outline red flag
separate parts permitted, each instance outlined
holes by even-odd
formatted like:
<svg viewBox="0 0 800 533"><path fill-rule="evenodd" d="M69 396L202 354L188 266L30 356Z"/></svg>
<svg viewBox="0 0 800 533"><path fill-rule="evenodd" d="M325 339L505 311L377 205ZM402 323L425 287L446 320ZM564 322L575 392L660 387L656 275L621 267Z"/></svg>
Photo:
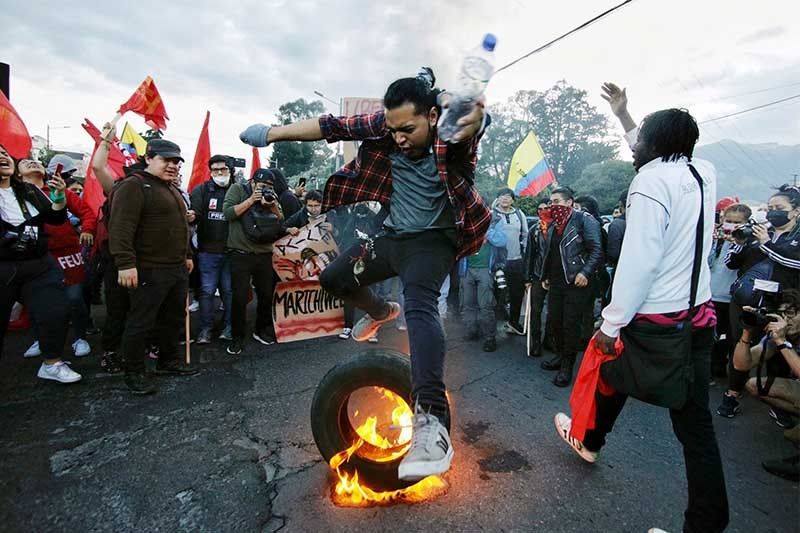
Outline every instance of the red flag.
<svg viewBox="0 0 800 533"><path fill-rule="evenodd" d="M118 114L122 115L129 110L144 117L146 124L155 129L166 130L166 122L169 118L167 114L162 100L152 78L148 75L130 98L119 107Z"/></svg>
<svg viewBox="0 0 800 533"><path fill-rule="evenodd" d="M197 186L207 181L210 177L210 170L208 165L208 161L211 157L211 153L208 129L210 115L210 111L207 111L204 123L199 137L197 146L194 157L191 176L187 189L189 193Z"/></svg>
<svg viewBox="0 0 800 533"><path fill-rule="evenodd" d="M93 160L101 139L101 131L87 118L82 126L85 130L93 139L95 144L87 171L84 186L83 200L88 204L96 215L100 208L105 201L105 195L102 187L94 173L91 163ZM115 137L112 144L109 148L109 155L107 165L107 169L109 173L115 176L124 176L125 158L118 146L119 140Z"/></svg>
<svg viewBox="0 0 800 533"><path fill-rule="evenodd" d="M251 175L251 179L254 174L261 166L260 160L260 156L257 148L252 146L252 154Z"/></svg>
<svg viewBox="0 0 800 533"><path fill-rule="evenodd" d="M0 142L12 157L20 159L29 157L32 145L30 136L25 125L13 107L4 94L0 90Z"/></svg>

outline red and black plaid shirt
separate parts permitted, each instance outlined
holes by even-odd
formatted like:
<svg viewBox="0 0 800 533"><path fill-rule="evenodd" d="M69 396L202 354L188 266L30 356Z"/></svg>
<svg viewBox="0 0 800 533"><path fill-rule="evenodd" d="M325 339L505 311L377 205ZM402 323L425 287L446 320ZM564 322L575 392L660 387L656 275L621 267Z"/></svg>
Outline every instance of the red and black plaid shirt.
<svg viewBox="0 0 800 533"><path fill-rule="evenodd" d="M392 190L392 175L389 154L398 149L392 137L386 129L384 111L372 114L347 117L321 116L319 122L323 136L329 143L353 140L362 141L356 158L332 175L325 186L322 211L363 201L376 201L389 206ZM455 209L458 240L457 257L463 257L477 253L484 241L491 219L490 212L473 185L477 158L477 149L482 132L469 140L458 144L448 144L436 136L433 145L433 153L440 178L445 183L450 203Z"/></svg>

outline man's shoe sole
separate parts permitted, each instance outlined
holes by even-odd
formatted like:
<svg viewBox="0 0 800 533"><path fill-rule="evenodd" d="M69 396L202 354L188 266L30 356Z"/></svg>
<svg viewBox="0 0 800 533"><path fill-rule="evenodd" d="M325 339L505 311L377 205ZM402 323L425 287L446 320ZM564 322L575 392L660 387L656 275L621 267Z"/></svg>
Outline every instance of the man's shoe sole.
<svg viewBox="0 0 800 533"><path fill-rule="evenodd" d="M58 379L54 377L50 377L45 375L41 375L37 373L37 377L41 379L53 381L64 384L72 384L82 380L82 376L79 375L76 379L68 379L66 380Z"/></svg>
<svg viewBox="0 0 800 533"><path fill-rule="evenodd" d="M159 375L189 376L192 376L198 374L199 370L195 369L189 370L167 370L155 368L154 374Z"/></svg>
<svg viewBox="0 0 800 533"><path fill-rule="evenodd" d="M406 464L404 460L398 467L398 479L405 481L418 481L432 475L437 475L445 473L449 470L454 453L453 448L450 447L445 457L438 461L427 461L423 462Z"/></svg>
<svg viewBox="0 0 800 533"><path fill-rule="evenodd" d="M570 447L575 453L585 461L593 465L597 460L597 455L585 449L580 441L571 436L570 432L563 429L558 421L559 413L554 416L554 424L558 434ZM584 455L584 451L591 455Z"/></svg>
<svg viewBox="0 0 800 533"><path fill-rule="evenodd" d="M357 342L363 342L368 340L368 339L376 336L382 325L396 319L400 314L400 305L392 301L391 309L387 317L381 320L373 320L371 326L362 331L358 334L356 333L356 329L361 321L358 322L351 333L351 338Z"/></svg>
<svg viewBox="0 0 800 533"><path fill-rule="evenodd" d="M231 350L230 348L226 348L226 353L228 353L230 355L237 355L241 354L243 350Z"/></svg>

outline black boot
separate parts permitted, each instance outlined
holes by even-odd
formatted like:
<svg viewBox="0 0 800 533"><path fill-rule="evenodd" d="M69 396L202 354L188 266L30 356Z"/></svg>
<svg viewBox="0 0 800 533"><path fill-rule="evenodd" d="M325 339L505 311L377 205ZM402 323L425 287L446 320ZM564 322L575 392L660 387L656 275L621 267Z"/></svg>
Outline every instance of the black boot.
<svg viewBox="0 0 800 533"><path fill-rule="evenodd" d="M550 371L557 370L561 369L561 356L556 355L552 358L548 360L542 361L541 365L540 365L542 369Z"/></svg>
<svg viewBox="0 0 800 533"><path fill-rule="evenodd" d="M126 373L124 379L126 385L132 394L137 395L147 395L157 392L157 386L151 377L143 373Z"/></svg>
<svg viewBox="0 0 800 533"><path fill-rule="evenodd" d="M539 334L532 334L531 342L531 346L530 357L542 357L542 350L541 339Z"/></svg>
<svg viewBox="0 0 800 533"><path fill-rule="evenodd" d="M558 387L566 387L570 385L572 379L572 375L575 358L564 356L561 361L561 366L553 381L554 385Z"/></svg>

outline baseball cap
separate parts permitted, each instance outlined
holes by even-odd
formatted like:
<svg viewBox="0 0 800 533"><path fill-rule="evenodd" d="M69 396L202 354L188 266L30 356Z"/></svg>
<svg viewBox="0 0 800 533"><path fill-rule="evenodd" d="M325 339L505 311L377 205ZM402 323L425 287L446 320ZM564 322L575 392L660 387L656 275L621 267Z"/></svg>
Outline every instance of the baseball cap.
<svg viewBox="0 0 800 533"><path fill-rule="evenodd" d="M61 172L62 176L68 174L77 170L76 162L70 157L64 154L58 154L53 156L47 167L47 174L52 176L55 172L57 165L61 164L63 167Z"/></svg>
<svg viewBox="0 0 800 533"><path fill-rule="evenodd" d="M172 159L176 158L181 160L183 162L184 160L180 152L180 148L176 143L163 139L151 139L147 145L146 152L148 156L159 155L166 159Z"/></svg>

